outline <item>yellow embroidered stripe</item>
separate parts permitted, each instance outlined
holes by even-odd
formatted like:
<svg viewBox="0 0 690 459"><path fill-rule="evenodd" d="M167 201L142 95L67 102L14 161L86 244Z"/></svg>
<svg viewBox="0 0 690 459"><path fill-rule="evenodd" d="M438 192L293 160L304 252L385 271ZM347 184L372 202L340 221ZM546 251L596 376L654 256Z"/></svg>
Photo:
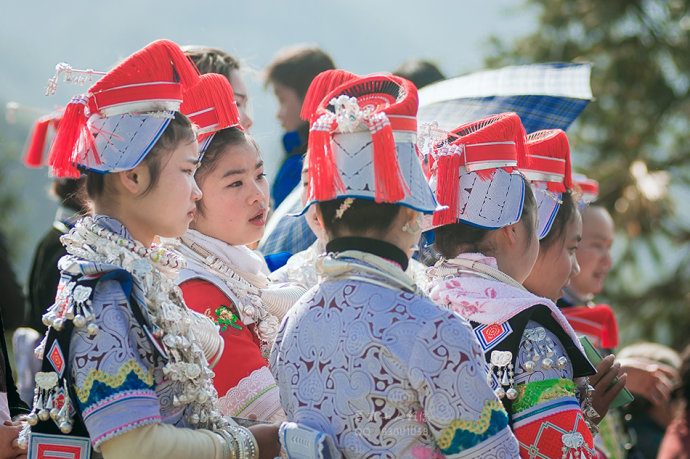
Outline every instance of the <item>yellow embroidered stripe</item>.
<svg viewBox="0 0 690 459"><path fill-rule="evenodd" d="M114 376L100 370L91 370L87 376L81 388L75 384L75 389L79 399L83 404L87 401L94 382L98 381L112 388L121 386L130 372L134 372L142 382L150 386L154 384L153 372L150 368L147 373L135 360L131 359L124 363Z"/></svg>
<svg viewBox="0 0 690 459"><path fill-rule="evenodd" d="M440 439L437 441L437 445L442 449L448 448L451 444L455 436L455 432L458 430L468 431L475 434L482 434L489 428L492 414L495 411L504 411L503 405L499 402L494 400L490 400L485 403L483 410L477 421L461 420L455 420L450 423L443 432Z"/></svg>
<svg viewBox="0 0 690 459"><path fill-rule="evenodd" d="M518 394L512 405L511 410L514 414L537 405L544 402L568 396L574 395L575 383L569 379L554 379L556 378L526 383L516 386Z"/></svg>

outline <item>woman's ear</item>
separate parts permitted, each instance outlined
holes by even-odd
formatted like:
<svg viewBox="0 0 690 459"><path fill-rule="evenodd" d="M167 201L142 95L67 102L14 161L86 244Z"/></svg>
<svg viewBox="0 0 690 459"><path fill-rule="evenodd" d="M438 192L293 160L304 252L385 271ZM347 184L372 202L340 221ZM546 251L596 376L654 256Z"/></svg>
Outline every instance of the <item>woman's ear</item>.
<svg viewBox="0 0 690 459"><path fill-rule="evenodd" d="M315 210L313 213L307 212L306 217L307 218L312 220L315 225L319 228L323 230L324 228L322 218L320 212L318 215Z"/></svg>
<svg viewBox="0 0 690 459"><path fill-rule="evenodd" d="M404 206L403 205L402 210L405 214L404 218L405 222L411 225L414 223L416 223L419 212L418 212L411 208Z"/></svg>
<svg viewBox="0 0 690 459"><path fill-rule="evenodd" d="M150 180L148 168L144 165L141 164L131 170L118 172L119 181L123 188L135 196L138 195L147 189Z"/></svg>
<svg viewBox="0 0 690 459"><path fill-rule="evenodd" d="M323 222L324 221L322 212L318 204L312 204L313 209L313 217L309 217L309 213L308 211L305 218L313 218L317 223L323 233L325 239L330 239L330 235L329 235Z"/></svg>
<svg viewBox="0 0 690 459"><path fill-rule="evenodd" d="M517 222L503 227L498 230L503 239L505 244L509 247L511 247L515 245L518 239L517 234L518 230L517 226L521 222Z"/></svg>

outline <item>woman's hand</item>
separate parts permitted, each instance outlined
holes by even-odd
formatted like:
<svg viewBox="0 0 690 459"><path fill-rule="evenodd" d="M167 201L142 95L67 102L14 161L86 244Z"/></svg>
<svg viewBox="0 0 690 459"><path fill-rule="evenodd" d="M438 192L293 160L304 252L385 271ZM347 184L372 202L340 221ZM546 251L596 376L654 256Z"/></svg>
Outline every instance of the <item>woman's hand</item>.
<svg viewBox="0 0 690 459"><path fill-rule="evenodd" d="M18 436L22 428L22 423L13 423L10 421L5 421L3 425L0 425L0 459L26 459L26 450L19 448L17 441Z"/></svg>
<svg viewBox="0 0 690 459"><path fill-rule="evenodd" d="M278 430L281 424L259 424L249 427L249 430L256 439L259 447L259 459L273 459L276 457L280 456L281 446L279 441Z"/></svg>
<svg viewBox="0 0 690 459"><path fill-rule="evenodd" d="M637 358L626 358L619 360L622 370L630 376L627 387L630 391L643 397L656 406L664 405L669 402L674 386L674 381L679 380L679 373L673 368L663 364L645 359Z"/></svg>
<svg viewBox="0 0 690 459"><path fill-rule="evenodd" d="M623 373L620 362L614 363L615 355L609 355L603 359L596 367L597 372L594 376L590 376L590 385L594 387L594 392L592 396L592 406L600 416L598 422L603 418L608 411L613 400L621 391L625 387L627 379L627 374ZM613 381L618 376L618 381L613 385Z"/></svg>

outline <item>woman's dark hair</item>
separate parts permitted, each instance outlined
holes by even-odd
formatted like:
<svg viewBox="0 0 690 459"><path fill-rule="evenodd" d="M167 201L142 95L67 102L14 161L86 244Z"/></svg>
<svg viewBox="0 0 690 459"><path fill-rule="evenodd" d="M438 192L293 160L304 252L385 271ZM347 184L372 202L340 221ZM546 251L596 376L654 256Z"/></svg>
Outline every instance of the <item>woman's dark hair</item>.
<svg viewBox="0 0 690 459"><path fill-rule="evenodd" d="M561 203L558 209L550 229L546 236L540 240L540 248L543 250L550 247L559 240L564 243L563 237L567 226L571 219L577 215L578 211L572 194L569 190L561 194Z"/></svg>
<svg viewBox="0 0 690 459"><path fill-rule="evenodd" d="M366 199L354 199L351 204L343 213L341 217L336 218L336 213L346 199L343 198L332 200L317 203L321 211L325 230L333 237L341 237L344 229L356 234L360 234L371 231L383 233L390 227L391 223L398 215L402 207L400 205L389 203L376 203L375 201Z"/></svg>
<svg viewBox="0 0 690 459"><path fill-rule="evenodd" d="M225 51L211 47L189 46L183 48L184 53L192 60L201 74L216 73L224 76L229 80L231 72L240 70L240 62Z"/></svg>
<svg viewBox="0 0 690 459"><path fill-rule="evenodd" d="M493 230L478 227L464 223L453 223L439 227L434 230L435 236L434 248L445 258L453 258L460 253L466 253L473 252L482 253L486 255L493 255L494 248L489 246L485 240ZM536 200L528 180L523 177L524 185L524 200L522 214L520 218L521 222L525 221L533 222L536 217L537 211L537 207ZM535 227L528 223L527 227L530 240Z"/></svg>
<svg viewBox="0 0 690 459"><path fill-rule="evenodd" d="M61 204L69 209L83 213L88 212L88 202L85 201L85 192L84 188L85 180L84 176L76 179L72 178L55 178L52 185L52 193L59 199Z"/></svg>
<svg viewBox="0 0 690 459"><path fill-rule="evenodd" d="M144 196L154 188L159 179L164 157L169 156L163 153L169 153L176 149L181 142L196 142L196 132L188 118L179 112L175 112L174 117L170 122L161 136L143 160L141 164L147 165L151 179L147 188L141 193L140 197ZM94 200L101 196L105 190L105 180L106 174L88 170L86 182L86 191L89 198Z"/></svg>
<svg viewBox="0 0 690 459"><path fill-rule="evenodd" d="M215 133L203 156L195 174L195 179L200 188L203 182L211 171L215 168L217 162L222 156L223 151L228 147L246 143L253 147L258 152L260 152L259 146L250 134L236 127L229 127L221 130ZM199 211L203 213L203 195L198 204Z"/></svg>
<svg viewBox="0 0 690 459"><path fill-rule="evenodd" d="M393 74L404 78L412 82L418 89L438 81L445 80L446 78L436 65L426 60L421 60L413 59L405 62L398 68L392 72Z"/></svg>
<svg viewBox="0 0 690 459"><path fill-rule="evenodd" d="M292 89L303 99L312 80L320 73L324 71L334 69L335 65L331 57L318 47L312 46L299 45L280 50L276 56L264 71L265 75L265 85L273 84L277 83Z"/></svg>

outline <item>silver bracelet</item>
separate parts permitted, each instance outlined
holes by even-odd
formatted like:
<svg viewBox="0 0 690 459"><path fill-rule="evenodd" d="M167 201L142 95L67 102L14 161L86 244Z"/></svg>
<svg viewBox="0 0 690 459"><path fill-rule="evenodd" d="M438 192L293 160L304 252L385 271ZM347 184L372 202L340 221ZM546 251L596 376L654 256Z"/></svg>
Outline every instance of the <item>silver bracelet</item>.
<svg viewBox="0 0 690 459"><path fill-rule="evenodd" d="M242 440L242 457L248 459L258 459L258 454L259 450L257 441L248 428L237 426L233 428L238 435L243 437Z"/></svg>
<svg viewBox="0 0 690 459"><path fill-rule="evenodd" d="M227 458L232 459L238 459L239 443L233 434L229 432L224 429L220 429L216 432L224 439L224 442L227 446Z"/></svg>
<svg viewBox="0 0 690 459"><path fill-rule="evenodd" d="M597 421L601 418L601 415L596 411L592 405L592 396L594 392L594 388L589 383L589 377L584 377L584 384L580 388L583 392L583 397L581 403L581 408L585 421L585 422L593 437L597 435L599 431L599 426Z"/></svg>
<svg viewBox="0 0 690 459"><path fill-rule="evenodd" d="M220 432L213 432L220 438L222 450L222 454L223 458L227 458L225 459L231 458L231 451L226 439L225 438Z"/></svg>

